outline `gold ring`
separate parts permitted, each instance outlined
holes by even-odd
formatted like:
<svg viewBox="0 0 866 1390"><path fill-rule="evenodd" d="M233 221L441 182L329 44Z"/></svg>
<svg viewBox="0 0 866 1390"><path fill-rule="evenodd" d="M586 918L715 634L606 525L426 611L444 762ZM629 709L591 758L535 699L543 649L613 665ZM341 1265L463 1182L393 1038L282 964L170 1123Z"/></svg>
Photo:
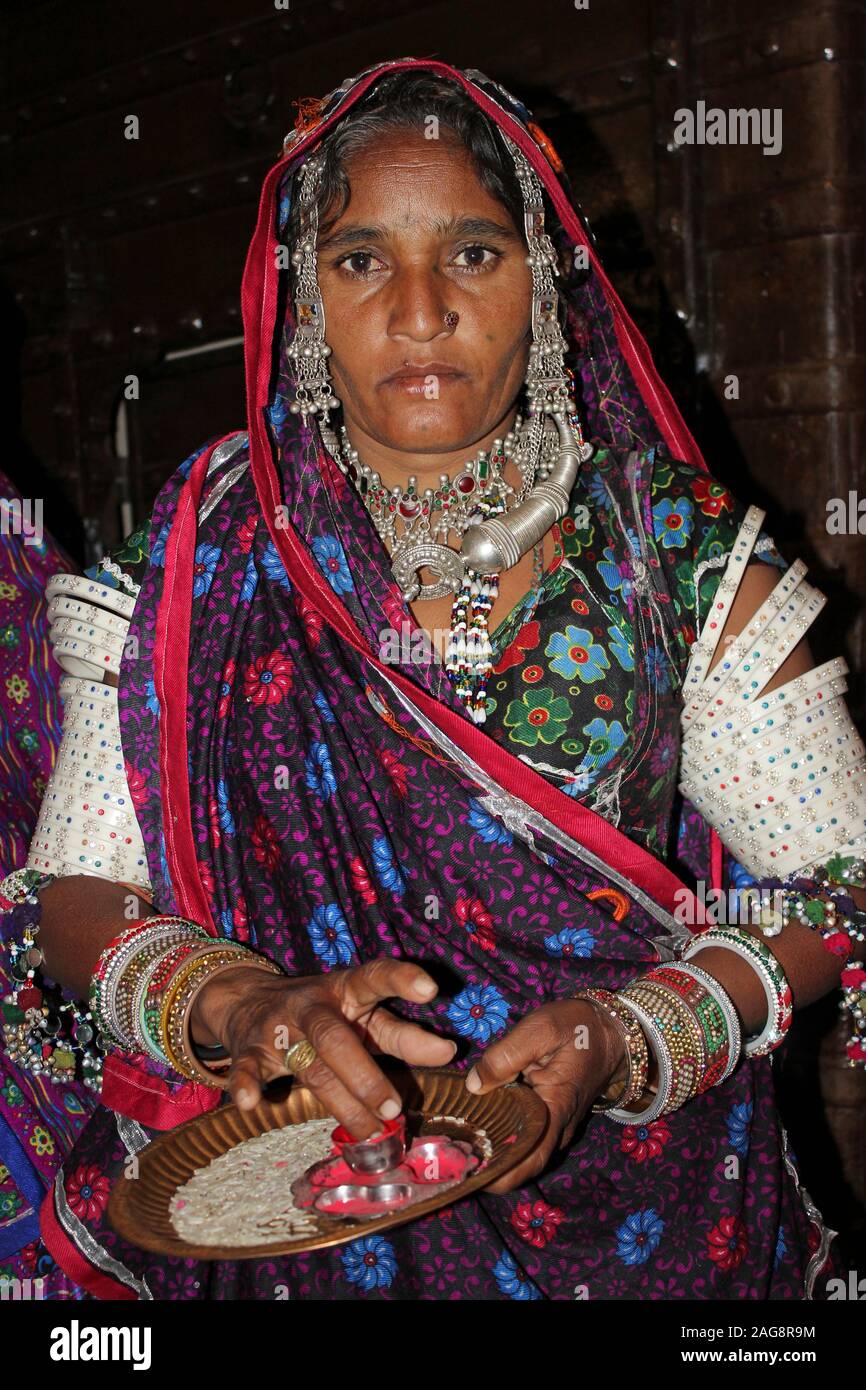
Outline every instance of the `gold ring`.
<svg viewBox="0 0 866 1390"><path fill-rule="evenodd" d="M302 1039L287 1050L284 1062L285 1069L292 1075L310 1066L318 1057L316 1050L308 1040Z"/></svg>

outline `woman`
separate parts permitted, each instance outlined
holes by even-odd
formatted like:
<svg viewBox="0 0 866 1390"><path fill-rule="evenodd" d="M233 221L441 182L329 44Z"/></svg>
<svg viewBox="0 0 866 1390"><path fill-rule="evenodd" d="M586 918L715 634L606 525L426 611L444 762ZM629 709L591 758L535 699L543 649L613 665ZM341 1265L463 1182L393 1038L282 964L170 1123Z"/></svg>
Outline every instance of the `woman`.
<svg viewBox="0 0 866 1390"><path fill-rule="evenodd" d="M105 1056L101 1100L42 1212L45 1246L87 1296L151 1298L802 1298L821 1292L832 1237L801 1187L774 1104L769 1050L781 1040L791 1010L838 984L843 963L804 921L788 921L770 950L758 929L706 945L690 975L647 978L691 943L677 906L696 902L671 867L677 856L718 885L720 843L692 808L673 838L685 680L709 662L696 647L729 552L754 554L726 620L725 636L738 633L777 584L784 561L744 507L711 477L590 247L555 152L521 104L480 73L412 59L378 65L304 110L267 180L243 282L249 429L194 453L161 490L148 526L91 576L94 604L130 620L121 659L108 636L93 639L88 658L115 654L120 737L143 853L90 862L86 881L43 839L31 851L32 880L7 885L9 934L38 926L49 972L122 1042ZM220 1102L212 1063L230 1055L229 1094L242 1109L255 1105L267 1080L294 1073L357 1135L371 1135L401 1102L373 1053L464 1070L470 1090L487 1090L522 1075L547 1104L550 1122L541 1147L496 1187L384 1234L294 1259L205 1263L152 1256L121 1241L104 1216L110 1186L153 1135ZM699 996L719 1035L671 1067L665 1025L637 1024L647 988L691 1028ZM776 669L776 689L813 665L803 642ZM439 489L447 509L424 512L424 488ZM131 908L152 914L123 938ZM851 876L850 817L840 840ZM822 878L811 901L830 901Z"/></svg>

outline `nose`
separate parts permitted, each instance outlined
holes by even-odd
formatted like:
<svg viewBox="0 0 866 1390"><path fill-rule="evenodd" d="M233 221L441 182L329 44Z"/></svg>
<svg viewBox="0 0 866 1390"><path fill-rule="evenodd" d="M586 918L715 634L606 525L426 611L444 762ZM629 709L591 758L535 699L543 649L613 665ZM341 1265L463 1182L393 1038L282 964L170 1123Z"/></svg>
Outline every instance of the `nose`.
<svg viewBox="0 0 866 1390"><path fill-rule="evenodd" d="M390 288L392 296L388 324L388 335L397 341L414 342L429 342L440 336L449 336L452 330L446 326L445 315L453 305L449 303L448 284L439 271L429 266L402 267L392 281Z"/></svg>

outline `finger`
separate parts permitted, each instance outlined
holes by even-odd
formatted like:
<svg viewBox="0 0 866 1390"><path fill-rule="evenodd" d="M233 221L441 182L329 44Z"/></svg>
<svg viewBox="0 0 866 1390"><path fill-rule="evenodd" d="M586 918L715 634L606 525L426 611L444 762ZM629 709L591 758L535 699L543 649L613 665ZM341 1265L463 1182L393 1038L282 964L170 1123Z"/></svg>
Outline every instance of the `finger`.
<svg viewBox="0 0 866 1390"><path fill-rule="evenodd" d="M549 1014L544 1014L539 1010L526 1015L502 1038L488 1047L483 1056L467 1074L466 1086L473 1094L482 1094L489 1089L514 1081L532 1063L554 1051L560 1040L559 1029Z"/></svg>
<svg viewBox="0 0 866 1390"><path fill-rule="evenodd" d="M250 1110L260 1101L264 1083L281 1074L281 1068L271 1049L263 1044L251 1044L234 1058L228 1076L228 1088L232 1099L240 1110Z"/></svg>
<svg viewBox="0 0 866 1390"><path fill-rule="evenodd" d="M366 1026L367 1035L384 1051L412 1065L443 1065L452 1060L457 1051L457 1044L454 1040L437 1036L419 1025L399 1018L380 1005L371 1015Z"/></svg>
<svg viewBox="0 0 866 1390"><path fill-rule="evenodd" d="M388 998L401 998L411 1002L429 1002L439 990L434 979L417 965L384 957L380 957L342 975L341 987L345 993L345 1002L348 1008L360 1014L369 1009L381 1000Z"/></svg>
<svg viewBox="0 0 866 1390"><path fill-rule="evenodd" d="M356 1139L366 1139L382 1131L382 1120L360 1101L320 1058L298 1073L298 1080L315 1095L324 1107Z"/></svg>
<svg viewBox="0 0 866 1390"><path fill-rule="evenodd" d="M322 1061L360 1104L362 1115L387 1120L395 1118L402 1109L402 1098L343 1015L326 1005L309 1006L297 1021L304 1035L315 1049Z"/></svg>

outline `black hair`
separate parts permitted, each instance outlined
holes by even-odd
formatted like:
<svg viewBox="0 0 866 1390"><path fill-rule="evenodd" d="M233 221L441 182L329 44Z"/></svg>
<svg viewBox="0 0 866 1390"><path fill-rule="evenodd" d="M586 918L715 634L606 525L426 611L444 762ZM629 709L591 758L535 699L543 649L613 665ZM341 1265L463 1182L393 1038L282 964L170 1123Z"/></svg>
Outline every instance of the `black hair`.
<svg viewBox="0 0 866 1390"><path fill-rule="evenodd" d="M429 131L431 117L437 121L437 134L444 129L457 139L469 153L482 186L505 207L522 237L524 233L524 203L513 160L493 122L483 113L464 89L455 82L426 73L403 71L384 77L323 140L317 153L324 159L317 206L320 218L328 211L327 224L320 223L320 232L334 225L349 204L351 190L344 166L350 157L389 131L400 130ZM298 203L293 199L286 235L290 245L296 244L300 234Z"/></svg>

